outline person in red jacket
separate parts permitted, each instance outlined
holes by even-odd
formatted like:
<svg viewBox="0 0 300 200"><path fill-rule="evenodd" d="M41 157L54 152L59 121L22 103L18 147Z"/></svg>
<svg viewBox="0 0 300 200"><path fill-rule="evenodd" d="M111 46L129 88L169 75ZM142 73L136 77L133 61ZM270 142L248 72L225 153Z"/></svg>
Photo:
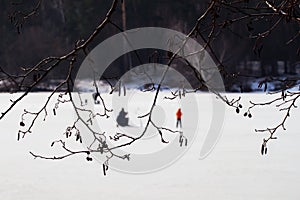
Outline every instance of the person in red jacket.
<svg viewBox="0 0 300 200"><path fill-rule="evenodd" d="M179 124L181 129L182 128L182 124L181 120L182 114L181 109L179 108L176 113L177 122L176 123L176 128L177 128Z"/></svg>

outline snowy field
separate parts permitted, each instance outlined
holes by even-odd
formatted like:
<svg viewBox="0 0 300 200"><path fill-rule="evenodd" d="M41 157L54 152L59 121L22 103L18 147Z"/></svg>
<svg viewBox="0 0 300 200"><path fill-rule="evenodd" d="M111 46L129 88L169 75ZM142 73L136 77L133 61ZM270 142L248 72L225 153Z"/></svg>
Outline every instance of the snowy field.
<svg viewBox="0 0 300 200"><path fill-rule="evenodd" d="M211 116L210 95L206 94L198 94L197 99L201 111L200 121L204 124L200 128L199 134L185 155L176 162L168 167L155 173L137 175L122 173L112 170L108 170L108 175L104 177L101 164L97 162L86 162L84 154L58 161L50 161L35 159L30 155L29 151L45 155L53 155L54 151L49 147L52 141L61 137L67 125L71 123L74 117L70 106L61 107L57 112L58 117L53 117L50 112L47 122L43 122L42 118L38 120L33 132L20 141L16 141L22 112L24 108L34 110L46 100L46 94L38 93L27 97L23 103L19 105L0 122L0 131L1 135L0 146L0 163L1 167L0 176L0 200L80 200L85 199L94 200L98 199L127 200L180 200L184 199L189 200L242 200L296 200L300 199L300 147L299 120L300 114L299 110L293 110L292 115L287 124L287 131L278 133L278 140L270 142L268 156L260 156L260 148L264 135L254 132L254 128L265 128L280 122L283 116L271 109L264 108L254 110L252 119L243 117L244 109L238 116L233 108L226 107L226 116L221 137L211 154L204 159L198 159L206 132L206 127L210 119L206 116ZM250 99L256 101L267 100L262 94L243 94L242 101L245 108ZM7 94L0 94L1 111L8 107L11 95ZM183 126L188 126L188 122L184 118L187 114L183 109ZM174 110L167 110L166 113L174 113ZM135 103L143 104L143 101ZM170 124L176 123L171 120Z"/></svg>

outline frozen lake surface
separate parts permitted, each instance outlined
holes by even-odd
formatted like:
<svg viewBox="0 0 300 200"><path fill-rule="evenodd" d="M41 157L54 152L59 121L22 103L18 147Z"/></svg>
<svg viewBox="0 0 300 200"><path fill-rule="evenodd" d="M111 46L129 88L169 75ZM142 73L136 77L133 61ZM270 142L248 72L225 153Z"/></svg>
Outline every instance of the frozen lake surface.
<svg viewBox="0 0 300 200"><path fill-rule="evenodd" d="M40 93L28 97L0 122L0 130L1 134L0 147L1 168L0 175L0 200L7 200L80 200L85 199L94 200L98 199L129 200L153 199L168 200L197 200L201 199L210 200L226 199L231 200L284 200L300 200L300 157L299 110L293 110L287 125L287 131L278 132L278 140L269 143L269 151L267 156L261 156L260 151L262 140L266 135L255 133L254 128L265 128L280 122L283 115L273 110L264 108L254 110L252 119L243 118L244 109L238 116L233 108L226 107L226 117L224 123L222 135L214 149L209 156L202 160L198 158L205 134L200 132L193 144L183 157L169 167L154 173L139 175L127 174L109 170L107 176L103 176L101 163L95 162L86 162L84 154L58 161L50 161L35 159L29 154L29 150L44 155L53 155L54 151L50 147L51 142L61 137L67 125L71 124L73 117L71 106L64 106L57 111L58 117L49 116L46 123L40 118L31 134L27 135L23 140L16 142L17 133L23 109L34 109L46 100L46 94ZM200 106L203 124L209 123L207 117L211 115L210 106L206 106L209 102L211 97L207 94L198 94L197 100ZM241 99L245 107L250 100L267 100L263 94L244 94ZM8 106L11 95L7 94L0 94L1 111ZM176 112L169 109L170 113ZM184 125L188 123L183 120Z"/></svg>

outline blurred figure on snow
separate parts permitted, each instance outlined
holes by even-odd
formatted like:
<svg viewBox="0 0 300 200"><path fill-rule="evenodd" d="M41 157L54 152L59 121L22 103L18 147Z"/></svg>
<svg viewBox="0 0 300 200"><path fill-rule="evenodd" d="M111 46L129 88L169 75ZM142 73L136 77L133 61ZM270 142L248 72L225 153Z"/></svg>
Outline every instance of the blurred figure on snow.
<svg viewBox="0 0 300 200"><path fill-rule="evenodd" d="M182 128L182 124L181 120L182 114L181 109L179 108L176 113L177 122L176 123L176 128L177 128L179 124L181 129Z"/></svg>
<svg viewBox="0 0 300 200"><path fill-rule="evenodd" d="M128 125L129 118L127 118L127 114L129 113L125 112L124 108L122 108L121 111L120 111L118 116L116 120L117 122L117 126L119 125L123 127L125 126L129 126Z"/></svg>

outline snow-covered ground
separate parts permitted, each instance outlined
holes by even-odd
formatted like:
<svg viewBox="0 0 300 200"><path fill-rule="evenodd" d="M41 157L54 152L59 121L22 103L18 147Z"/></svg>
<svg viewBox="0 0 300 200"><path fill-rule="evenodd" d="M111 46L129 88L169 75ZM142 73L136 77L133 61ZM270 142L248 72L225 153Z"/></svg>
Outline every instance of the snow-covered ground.
<svg viewBox="0 0 300 200"><path fill-rule="evenodd" d="M243 118L243 111L238 116L233 108L226 108L226 117L224 123L222 135L212 153L204 159L200 161L199 156L205 135L201 128L198 136L186 154L173 164L166 168L154 173L138 175L128 174L109 170L107 176L103 176L101 163L95 162L87 162L84 156L76 156L58 161L47 161L32 158L28 151L32 151L45 155L52 155L53 151L50 147L51 141L60 138L67 125L71 123L74 117L70 106L63 106L57 112L58 118L50 114L46 122L40 119L34 129L32 134L27 135L23 140L16 142L17 132L23 109L34 109L46 100L46 93L35 93L28 97L0 122L0 131L1 135L0 148L1 169L0 174L0 200L50 200L54 199L63 200L101 199L126 200L156 199L165 200L197 200L201 199L210 200L226 199L231 200L270 200L298 200L300 196L299 186L300 182L300 137L298 126L300 114L298 110L293 111L287 125L288 131L278 133L278 140L270 143L268 156L260 156L260 146L264 135L253 132L255 128L263 128L273 125L281 120L282 116L273 110L265 108L254 110L252 119ZM199 93L197 97L201 112L200 120L205 127L209 120L207 116L211 116L210 95ZM242 100L245 108L249 99L256 100L267 100L263 94L242 94ZM11 95L7 94L0 94L1 111L8 107ZM173 113L175 110L167 110L166 113ZM188 123L183 118L184 126ZM189 114L183 111L184 116Z"/></svg>

